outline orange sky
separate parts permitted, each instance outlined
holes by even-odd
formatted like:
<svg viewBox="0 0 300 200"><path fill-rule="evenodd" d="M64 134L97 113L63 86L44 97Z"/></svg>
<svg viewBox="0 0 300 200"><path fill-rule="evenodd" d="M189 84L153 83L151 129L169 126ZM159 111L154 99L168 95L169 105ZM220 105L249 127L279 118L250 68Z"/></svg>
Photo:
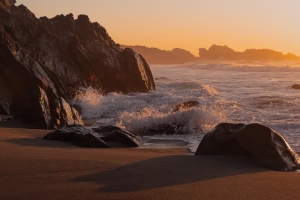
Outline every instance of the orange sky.
<svg viewBox="0 0 300 200"><path fill-rule="evenodd" d="M57 0L47 1L25 0L17 0L17 4L23 4L36 14L37 17L44 16L52 17L58 14L64 14L73 13L75 16L79 14L86 14L90 16L91 21L96 21L106 28L110 36L118 43L128 45L141 45L169 50L176 47L187 49L198 56L198 48L204 47L208 48L213 44L226 45L238 51L242 51L248 48L267 48L277 50L286 53L290 52L300 56L300 14L299 10L300 6L300 1L294 0L200 0L84 0Z"/></svg>

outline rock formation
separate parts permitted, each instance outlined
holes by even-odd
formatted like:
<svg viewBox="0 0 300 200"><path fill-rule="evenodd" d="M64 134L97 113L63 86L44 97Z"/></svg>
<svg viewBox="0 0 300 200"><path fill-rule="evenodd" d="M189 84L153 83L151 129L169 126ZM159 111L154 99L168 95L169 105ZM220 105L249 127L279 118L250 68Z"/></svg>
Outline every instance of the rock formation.
<svg viewBox="0 0 300 200"><path fill-rule="evenodd" d="M159 135L163 134L168 135L185 135L191 133L191 131L189 127L189 120L185 119L178 120L174 119L172 119L167 122L163 122L154 124L140 131L140 134L147 135ZM187 101L178 103L174 105L171 109L172 114L173 113L190 109L196 107L200 105L198 101L196 101L190 100L192 101ZM201 131L200 127L195 127L194 126L193 131Z"/></svg>
<svg viewBox="0 0 300 200"><path fill-rule="evenodd" d="M43 89L36 85L25 85L21 90L14 95L12 106L13 114L22 121L26 123L31 124L37 127L47 129L55 128L61 126L76 124L84 124L80 116L75 108L74 108L61 97L58 99L53 99L49 102L47 95Z"/></svg>
<svg viewBox="0 0 300 200"><path fill-rule="evenodd" d="M299 163L299 157L290 147L281 135L270 128L260 124L239 124L224 123L217 125L215 129L205 135L198 148L195 155L213 155L230 154L243 156L252 158L262 165L276 170L285 171L291 171L298 167Z"/></svg>
<svg viewBox="0 0 300 200"><path fill-rule="evenodd" d="M111 39L104 28L97 23L91 23L87 15L80 15L75 20L72 14L66 15L59 15L51 19L46 17L36 18L34 14L23 5L15 6L15 0L0 0L0 114L10 114L12 101L16 93L25 85L36 85L44 90L51 105L60 98L67 100L72 100L79 86L91 86L105 93L117 91L120 92L146 92L150 90L155 90L155 85L150 68L144 58L133 51L129 49L123 49Z"/></svg>
<svg viewBox="0 0 300 200"><path fill-rule="evenodd" d="M192 54L188 51L179 48L175 48L171 51L167 51L156 48L151 48L143 46L130 46L122 45L123 48L130 48L134 50L138 53L144 56L147 61L151 64L179 64L196 61L198 59Z"/></svg>
<svg viewBox="0 0 300 200"><path fill-rule="evenodd" d="M74 143L79 146L90 147L104 148L108 148L109 146L102 140L101 139L99 135L93 131L89 129L84 126L78 125L73 125L75 124L60 128L46 135L43 139L50 140L61 141L70 142Z"/></svg>
<svg viewBox="0 0 300 200"><path fill-rule="evenodd" d="M107 143L110 147L138 147L143 145L143 141L141 137L135 133L126 129L123 129L116 126L101 126L97 128L93 128L92 130L100 135L101 139Z"/></svg>
<svg viewBox="0 0 300 200"><path fill-rule="evenodd" d="M248 49L243 52L236 52L232 49L226 46L212 45L208 50L204 48L200 48L199 51L199 55L201 59L215 59L236 60L300 60L300 57L290 53L285 55L283 53L276 51L268 49Z"/></svg>
<svg viewBox="0 0 300 200"><path fill-rule="evenodd" d="M89 129L83 126L79 125L70 125L58 129L46 135L43 139L61 141L74 142L77 144L75 145L91 147L106 148L111 147L115 148L126 147L137 147L142 146L143 142L141 137L131 131L114 126L101 126L97 128Z"/></svg>
<svg viewBox="0 0 300 200"><path fill-rule="evenodd" d="M29 86L25 86L15 95L13 105L12 104L15 116L18 116L19 119L26 123L28 123L36 126L41 128L48 129L51 127L52 120L51 118L49 102L48 98L44 90L38 86L36 85L27 85Z"/></svg>

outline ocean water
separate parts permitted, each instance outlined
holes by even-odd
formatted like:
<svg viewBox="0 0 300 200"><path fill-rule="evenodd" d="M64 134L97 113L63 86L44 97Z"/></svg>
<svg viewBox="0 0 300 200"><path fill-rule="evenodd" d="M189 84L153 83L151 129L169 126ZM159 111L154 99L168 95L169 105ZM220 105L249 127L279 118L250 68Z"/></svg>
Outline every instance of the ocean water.
<svg viewBox="0 0 300 200"><path fill-rule="evenodd" d="M81 105L84 119L95 119L95 126L110 124L125 127L141 134L151 127L157 128L162 124L168 124L172 126L179 123L184 125L180 129L185 135L171 135L159 134L152 130L152 135L144 136L146 142L145 146L150 145L146 141L156 140L154 141L178 140L185 141L188 148L194 153L205 133L213 129L217 124L222 122L245 123L261 123L270 127L285 137L287 141L293 149L300 153L300 90L291 89L292 84L300 83L300 62L292 61L279 61L275 62L267 61L234 61L200 61L192 63L177 65L152 65L151 67L157 86L157 90L146 93L132 93L128 94L112 93L105 96L101 95L101 91L96 91L91 88L82 88L75 101ZM177 103L192 100L201 103L198 107L173 112L173 106Z"/></svg>

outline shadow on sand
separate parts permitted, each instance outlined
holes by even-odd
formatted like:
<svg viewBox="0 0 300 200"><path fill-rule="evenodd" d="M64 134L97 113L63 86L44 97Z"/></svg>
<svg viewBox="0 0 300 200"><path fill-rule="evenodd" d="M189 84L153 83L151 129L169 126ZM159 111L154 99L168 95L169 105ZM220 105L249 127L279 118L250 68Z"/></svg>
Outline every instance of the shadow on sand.
<svg viewBox="0 0 300 200"><path fill-rule="evenodd" d="M24 123L19 120L10 120L8 121L0 121L0 127L3 128L20 128L35 129L39 129L38 127L28 124Z"/></svg>
<svg viewBox="0 0 300 200"><path fill-rule="evenodd" d="M134 163L111 170L78 177L71 181L80 182L95 182L102 186L98 192L105 192L109 193L116 192L128 192L141 191L150 189L161 188L196 182L244 174L259 173L267 170L256 165L252 161L242 157L234 156L198 156L181 155L177 156L169 156L152 159Z"/></svg>
<svg viewBox="0 0 300 200"><path fill-rule="evenodd" d="M6 140L6 142L23 146L41 147L44 148L66 148L75 149L82 148L77 146L71 144L71 143L56 141L43 140L42 138L18 138L16 139Z"/></svg>

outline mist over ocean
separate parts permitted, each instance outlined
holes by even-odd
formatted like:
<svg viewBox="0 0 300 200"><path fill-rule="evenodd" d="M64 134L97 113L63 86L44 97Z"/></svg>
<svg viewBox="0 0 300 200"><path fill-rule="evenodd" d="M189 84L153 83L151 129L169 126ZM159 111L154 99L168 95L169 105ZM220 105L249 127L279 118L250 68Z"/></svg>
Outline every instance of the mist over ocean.
<svg viewBox="0 0 300 200"><path fill-rule="evenodd" d="M187 135L157 135L144 137L146 141L150 139L179 139L187 142L190 149L194 152L205 133L213 129L217 124L222 122L245 123L261 123L270 127L284 136L287 141L296 152L300 154L300 107L299 90L292 89L292 85L300 82L300 61L198 61L197 62L179 65L152 65L151 69L156 80L157 90L146 93L133 93L127 94L111 93L104 96L90 88L82 88L83 92L79 92L76 102L81 105L84 119L96 119L96 125L108 124L122 126L137 132L141 132L150 127L156 127L163 123L173 125L177 123L185 124L183 130ZM173 112L172 107L177 103L192 100L201 103L198 107Z"/></svg>

